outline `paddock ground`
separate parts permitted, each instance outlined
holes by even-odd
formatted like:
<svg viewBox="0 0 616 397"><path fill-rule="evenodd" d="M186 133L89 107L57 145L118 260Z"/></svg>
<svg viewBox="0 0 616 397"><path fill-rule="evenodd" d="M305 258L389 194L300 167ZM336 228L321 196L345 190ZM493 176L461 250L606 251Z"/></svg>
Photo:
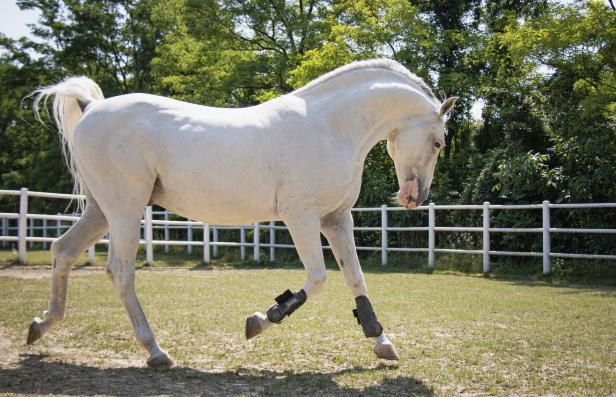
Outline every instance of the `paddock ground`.
<svg viewBox="0 0 616 397"><path fill-rule="evenodd" d="M375 309L402 358L397 364L376 359L351 313L354 303L338 271L328 271L328 280L322 294L298 310L289 320L248 342L244 340L244 318L256 310L264 311L273 301L273 297L288 288L297 289L305 281L303 269L181 269L141 268L137 274L137 287L144 309L162 346L172 354L179 367L169 370L153 370L145 367L146 354L137 347L130 324L101 266L78 267L71 273L67 319L33 346L24 345L30 317L43 313L49 296L50 266L16 266L0 262L0 394L117 395L426 395L533 395L576 395L603 396L616 394L616 288L560 285L539 282L505 281L472 276L386 272L366 272L366 277Z"/></svg>

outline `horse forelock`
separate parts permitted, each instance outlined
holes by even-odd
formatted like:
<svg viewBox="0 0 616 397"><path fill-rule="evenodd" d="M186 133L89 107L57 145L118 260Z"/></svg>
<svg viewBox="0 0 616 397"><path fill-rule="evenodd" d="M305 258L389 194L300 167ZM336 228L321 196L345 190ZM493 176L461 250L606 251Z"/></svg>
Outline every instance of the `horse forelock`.
<svg viewBox="0 0 616 397"><path fill-rule="evenodd" d="M422 78L411 72L399 62L388 59L372 59L368 60L356 61L335 69L311 81L304 86L294 91L293 94L301 94L322 86L323 84L343 75L353 72L369 69L381 69L393 72L403 76L419 87L429 100L440 106L440 101L429 86L425 82Z"/></svg>

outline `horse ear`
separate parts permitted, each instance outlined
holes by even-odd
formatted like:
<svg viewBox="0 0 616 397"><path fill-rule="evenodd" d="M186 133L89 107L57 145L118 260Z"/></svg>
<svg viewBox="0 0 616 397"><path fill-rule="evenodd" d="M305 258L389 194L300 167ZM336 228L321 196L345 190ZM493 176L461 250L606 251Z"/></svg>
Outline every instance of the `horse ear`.
<svg viewBox="0 0 616 397"><path fill-rule="evenodd" d="M460 98L455 96L447 99L443 102L441 106L438 114L439 118L443 119L448 118L449 113L451 112L456 102L456 101Z"/></svg>

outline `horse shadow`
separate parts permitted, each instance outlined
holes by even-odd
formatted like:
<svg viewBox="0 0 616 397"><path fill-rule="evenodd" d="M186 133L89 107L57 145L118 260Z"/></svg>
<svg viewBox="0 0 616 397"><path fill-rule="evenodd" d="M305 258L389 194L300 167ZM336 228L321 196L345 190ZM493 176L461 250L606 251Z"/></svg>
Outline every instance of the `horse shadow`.
<svg viewBox="0 0 616 397"><path fill-rule="evenodd" d="M557 290L559 293L567 295L582 294L592 293L603 297L612 298L616 297L616 286L608 284L575 283L564 281L554 281L548 277L543 280L516 279L503 277L491 277L487 280L534 289L543 289L545 288Z"/></svg>
<svg viewBox="0 0 616 397"><path fill-rule="evenodd" d="M421 396L434 396L434 391L418 379L403 376L387 377L379 383L360 389L349 387L335 381L336 377L343 375L357 376L386 374L392 367L382 364L374 368L355 367L330 373L306 372L297 373L290 371L278 372L266 370L240 369L235 371L215 372L207 372L185 367L179 367L164 370L144 368L103 368L46 360L44 355L23 354L16 368L0 369L0 393L84 395L121 395L125 396L148 395L195 395L199 396L226 395L308 395L363 396L390 395Z"/></svg>

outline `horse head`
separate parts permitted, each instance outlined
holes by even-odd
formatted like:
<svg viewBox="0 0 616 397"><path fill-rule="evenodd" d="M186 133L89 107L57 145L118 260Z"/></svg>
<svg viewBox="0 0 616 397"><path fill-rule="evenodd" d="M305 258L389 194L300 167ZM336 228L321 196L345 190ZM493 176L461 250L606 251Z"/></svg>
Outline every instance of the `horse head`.
<svg viewBox="0 0 616 397"><path fill-rule="evenodd" d="M424 115L411 117L404 119L400 126L392 131L387 140L387 151L394 162L399 188L396 198L400 205L408 209L414 209L427 199L429 192L437 159L440 151L445 145L445 125L458 97L451 97L444 101L439 109Z"/></svg>

